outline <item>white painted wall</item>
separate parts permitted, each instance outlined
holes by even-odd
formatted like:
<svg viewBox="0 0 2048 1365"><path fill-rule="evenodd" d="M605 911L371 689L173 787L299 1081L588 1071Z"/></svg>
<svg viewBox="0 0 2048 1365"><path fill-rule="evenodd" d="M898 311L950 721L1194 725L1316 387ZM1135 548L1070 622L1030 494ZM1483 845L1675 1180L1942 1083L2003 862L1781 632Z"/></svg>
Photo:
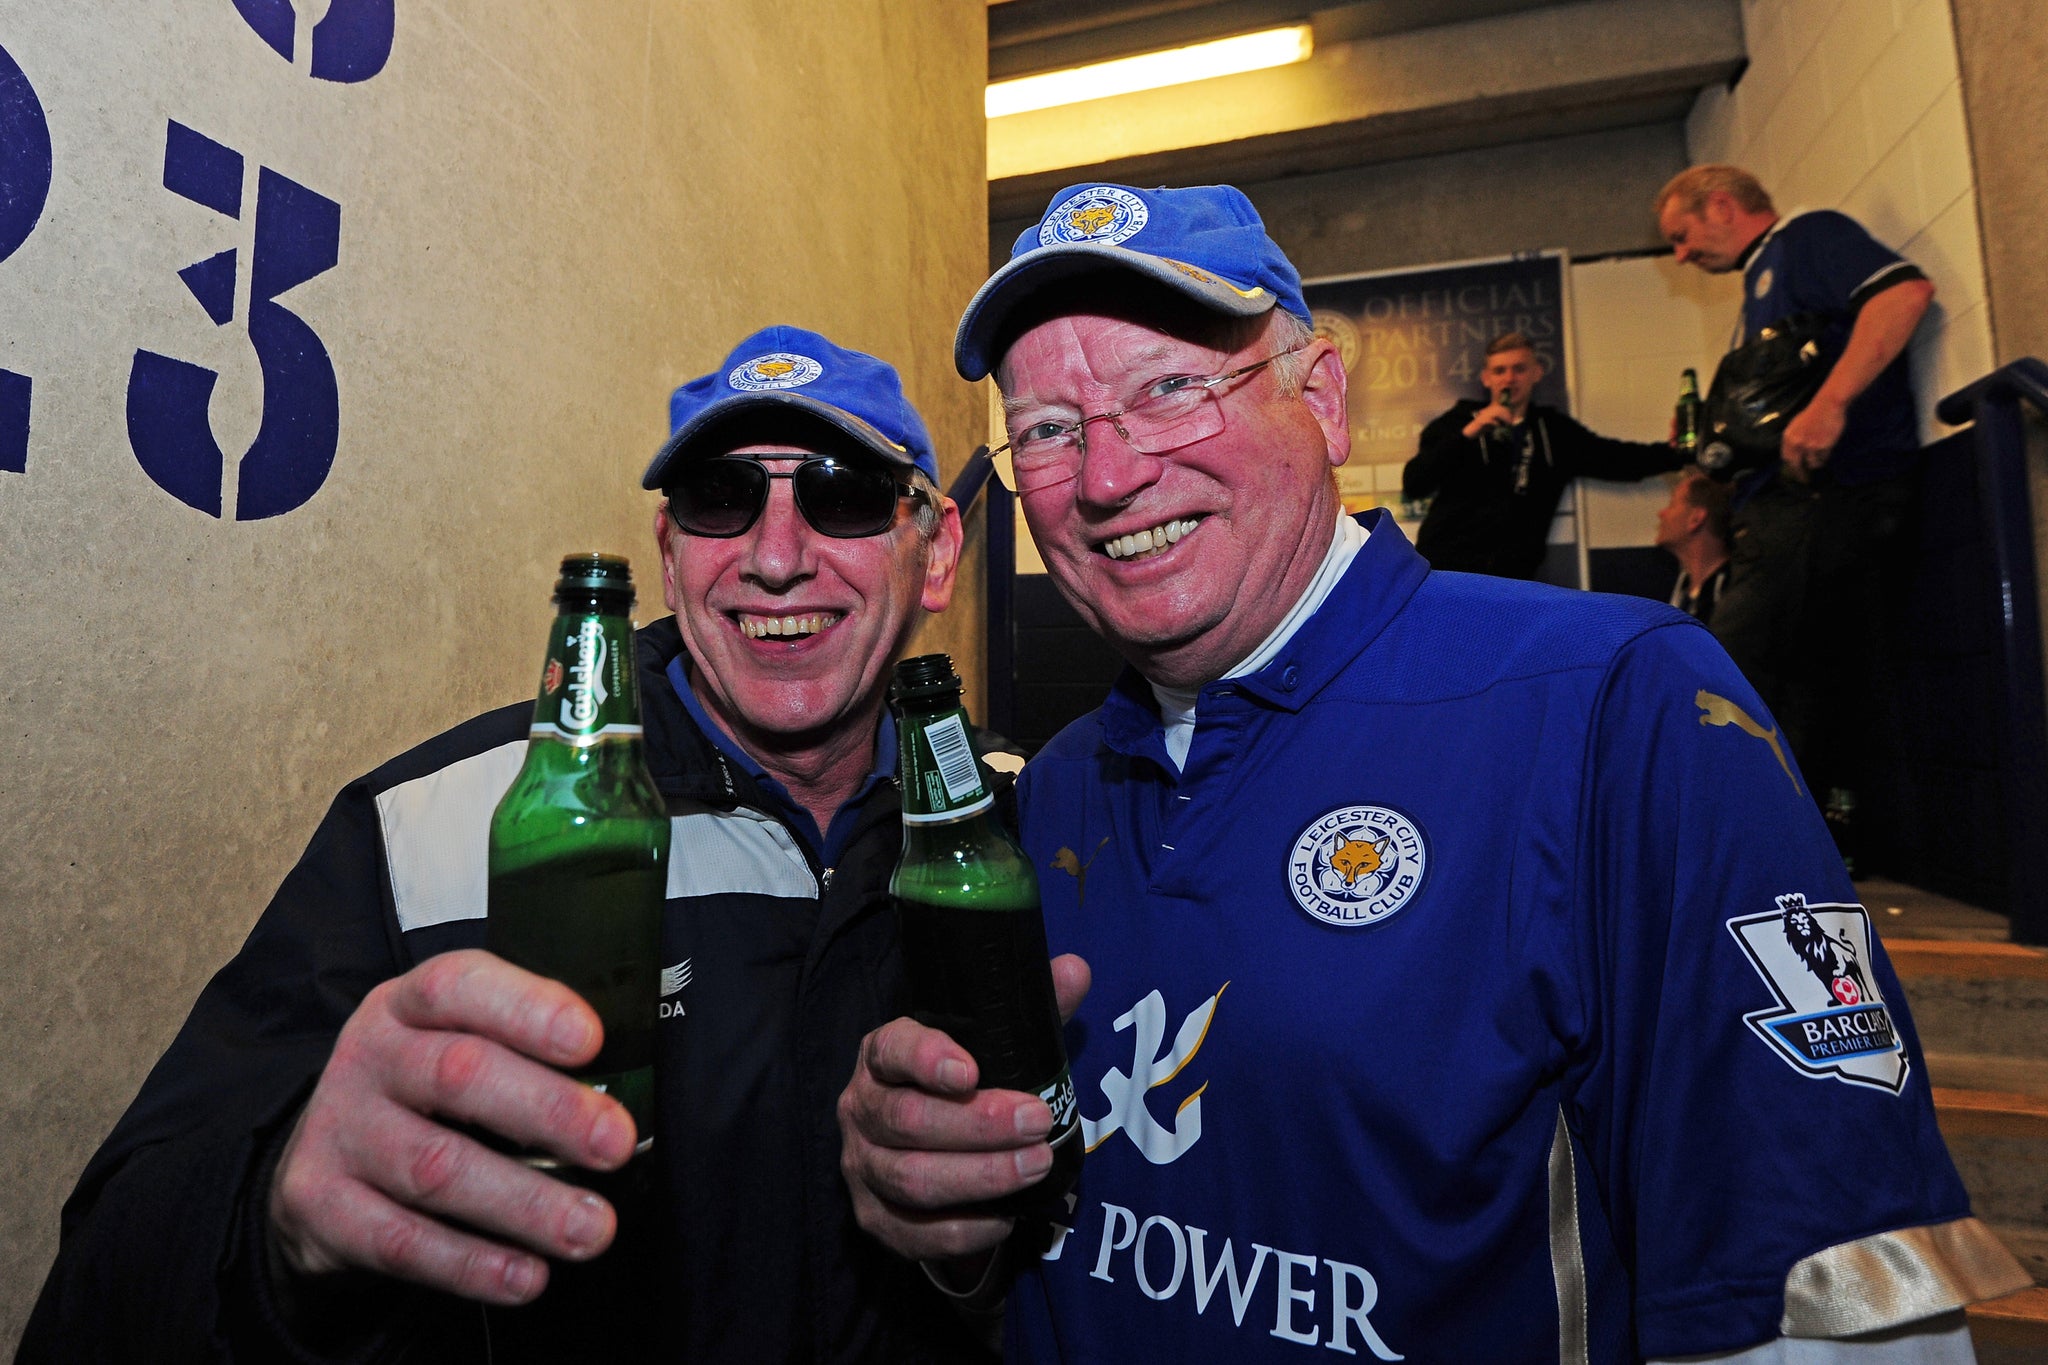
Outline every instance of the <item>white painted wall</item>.
<svg viewBox="0 0 2048 1365"><path fill-rule="evenodd" d="M1926 272L1938 288L1937 298L1912 347L1924 436L1946 430L1933 417L1934 400L1984 375L1994 363L1972 162L1967 134L1950 0L1743 0L1744 20L1751 66L1732 92L1718 88L1702 93L1687 124L1687 148L1693 161L1745 165L1767 185L1781 210L1832 208L1848 213Z"/></svg>
<svg viewBox="0 0 2048 1365"><path fill-rule="evenodd" d="M1571 276L1575 361L1574 399L1578 418L1601 434L1636 440L1667 438L1683 369L1696 369L1703 390L1727 344L1730 322L1740 302L1740 285L1733 277L1711 277L1664 256L1613 259L1573 265ZM1656 512L1668 499L1670 484L1663 478L1631 484L1587 480L1588 544L1595 549L1653 544Z"/></svg>

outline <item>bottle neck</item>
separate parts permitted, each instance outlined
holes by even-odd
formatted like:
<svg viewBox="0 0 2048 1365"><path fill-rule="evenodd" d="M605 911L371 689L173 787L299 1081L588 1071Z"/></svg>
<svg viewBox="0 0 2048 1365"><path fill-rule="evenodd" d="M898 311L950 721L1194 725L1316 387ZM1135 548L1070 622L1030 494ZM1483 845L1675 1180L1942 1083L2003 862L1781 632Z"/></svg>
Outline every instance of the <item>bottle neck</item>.
<svg viewBox="0 0 2048 1365"><path fill-rule="evenodd" d="M945 824L977 815L991 807L993 798L976 754L966 713L955 695L896 705L903 819L907 825Z"/></svg>
<svg viewBox="0 0 2048 1365"><path fill-rule="evenodd" d="M532 737L582 746L619 738L636 739L642 735L632 625L627 616L602 612L568 610L557 616L552 632L530 731Z"/></svg>

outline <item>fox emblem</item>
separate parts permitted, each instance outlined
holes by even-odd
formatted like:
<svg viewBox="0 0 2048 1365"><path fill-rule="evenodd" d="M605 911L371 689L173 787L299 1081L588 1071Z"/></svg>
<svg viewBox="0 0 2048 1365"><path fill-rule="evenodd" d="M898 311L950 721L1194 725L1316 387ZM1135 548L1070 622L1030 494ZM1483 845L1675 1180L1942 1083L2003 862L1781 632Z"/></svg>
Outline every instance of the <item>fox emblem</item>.
<svg viewBox="0 0 2048 1365"><path fill-rule="evenodd" d="M1068 223L1075 232L1085 237L1098 235L1111 226L1115 218L1115 210L1111 206L1097 203L1084 206L1069 214Z"/></svg>
<svg viewBox="0 0 2048 1365"><path fill-rule="evenodd" d="M1374 841L1355 839L1339 834L1330 855L1331 868L1342 876L1347 887L1355 886L1359 877L1370 875L1380 870L1390 840L1384 838Z"/></svg>
<svg viewBox="0 0 2048 1365"><path fill-rule="evenodd" d="M1779 741L1779 732L1775 729L1767 730L1731 700L1702 689L1696 692L1694 702L1701 708L1700 725L1731 726L1766 743L1793 784L1796 792L1803 791L1798 777L1792 768Z"/></svg>
<svg viewBox="0 0 2048 1365"><path fill-rule="evenodd" d="M794 371L796 367L788 361L766 360L756 364L754 368L757 375L764 379L777 379L785 377Z"/></svg>

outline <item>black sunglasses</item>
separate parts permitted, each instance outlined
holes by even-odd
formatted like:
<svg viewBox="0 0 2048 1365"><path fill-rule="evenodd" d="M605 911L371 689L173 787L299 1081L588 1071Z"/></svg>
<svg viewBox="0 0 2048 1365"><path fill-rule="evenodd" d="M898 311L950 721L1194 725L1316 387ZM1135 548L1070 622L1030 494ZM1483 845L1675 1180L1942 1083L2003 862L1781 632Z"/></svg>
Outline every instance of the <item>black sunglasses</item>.
<svg viewBox="0 0 2048 1365"><path fill-rule="evenodd" d="M796 505L807 522L824 536L846 539L870 537L888 530L894 523L897 501L906 497L928 500L928 494L883 466L829 455L807 458L792 471L771 472L757 459L741 456L718 456L687 461L675 470L664 489L669 519L688 534L711 538L732 538L744 534L756 523L766 505L772 479L791 479Z"/></svg>

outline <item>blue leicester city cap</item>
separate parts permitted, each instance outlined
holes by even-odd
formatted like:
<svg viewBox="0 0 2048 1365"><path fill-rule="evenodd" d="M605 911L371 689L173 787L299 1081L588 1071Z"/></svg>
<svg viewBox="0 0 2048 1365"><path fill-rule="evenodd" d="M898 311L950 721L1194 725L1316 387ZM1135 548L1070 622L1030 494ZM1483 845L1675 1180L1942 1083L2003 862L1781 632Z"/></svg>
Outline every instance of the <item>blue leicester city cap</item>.
<svg viewBox="0 0 2048 1365"><path fill-rule="evenodd" d="M897 370L874 356L840 347L819 334L797 327L773 326L754 333L736 346L718 370L676 388L670 400L671 435L643 474L642 488L660 489L673 462L698 452L692 446L710 432L726 432L729 419L751 412L800 412L818 419L893 464L917 467L936 482L939 476L936 457L925 424L905 396Z"/></svg>
<svg viewBox="0 0 2048 1365"><path fill-rule="evenodd" d="M1106 269L1133 270L1222 314L1238 317L1262 316L1276 305L1309 322L1298 272L1265 230L1261 218L1243 193L1232 186L1143 189L1109 184L1083 184L1060 191L1041 220L1018 237L1009 261L981 287L963 315L955 340L956 367L965 379L978 380L990 372L1001 355L990 353L1005 320L1024 301L1048 283Z"/></svg>

